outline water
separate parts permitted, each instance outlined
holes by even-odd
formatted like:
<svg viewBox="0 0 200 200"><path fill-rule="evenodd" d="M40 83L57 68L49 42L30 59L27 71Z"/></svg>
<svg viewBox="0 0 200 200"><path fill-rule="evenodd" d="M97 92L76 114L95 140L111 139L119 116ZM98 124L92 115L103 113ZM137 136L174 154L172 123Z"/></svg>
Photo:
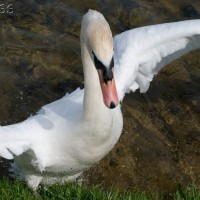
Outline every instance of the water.
<svg viewBox="0 0 200 200"><path fill-rule="evenodd" d="M6 125L21 121L33 114L43 105L61 97L67 92L73 91L78 86L83 86L83 75L80 54L79 34L82 15L90 8L95 9L103 13L110 25L114 35L126 30L140 26L189 19L200 17L200 2L196 0L175 1L169 0L164 1L154 0L129 0L116 1L112 0L56 1L34 0L30 1L9 1L13 6L9 11L14 13L0 13L0 114L0 125ZM84 174L84 179L89 184L101 184L106 187L113 185L121 189L131 188L148 189L163 189L169 191L175 190L177 181L184 185L192 182L200 186L200 90L200 51L195 51L172 63L155 78L147 94L134 93L126 96L123 102L122 107L124 118L124 129L119 142L110 154L97 165ZM6 173L7 164L4 160L1 164L2 177ZM0 12L6 10L9 3L3 0Z"/></svg>

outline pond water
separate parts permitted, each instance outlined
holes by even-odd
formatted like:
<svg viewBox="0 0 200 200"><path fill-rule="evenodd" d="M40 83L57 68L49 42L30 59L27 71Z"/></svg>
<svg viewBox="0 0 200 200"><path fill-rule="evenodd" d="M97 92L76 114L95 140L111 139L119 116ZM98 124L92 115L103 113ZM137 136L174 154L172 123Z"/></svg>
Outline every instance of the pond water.
<svg viewBox="0 0 200 200"><path fill-rule="evenodd" d="M83 76L79 42L80 26L82 15L90 8L95 9L103 13L110 25L114 35L129 29L141 26L195 18L200 18L200 0L194 0L175 1L171 0L122 0L118 1L110 0L85 0L81 1L75 0L66 1L42 0L18 1L2 1L0 12L0 113L0 125L6 125L21 121L38 111L41 106L62 97L66 92L70 92L79 87L83 87ZM113 185L120 189L161 189L172 192L176 187L178 181L184 185L193 183L200 187L200 64L200 51L197 50L175 61L162 70L155 78L146 94L135 93L127 95L123 102L122 107L124 119L124 128L120 140L112 151L98 164L84 174L84 181L88 184L101 184L106 187ZM2 159L0 163L1 177L7 173L8 163ZM2 13L8 9L9 4L13 5L7 12Z"/></svg>

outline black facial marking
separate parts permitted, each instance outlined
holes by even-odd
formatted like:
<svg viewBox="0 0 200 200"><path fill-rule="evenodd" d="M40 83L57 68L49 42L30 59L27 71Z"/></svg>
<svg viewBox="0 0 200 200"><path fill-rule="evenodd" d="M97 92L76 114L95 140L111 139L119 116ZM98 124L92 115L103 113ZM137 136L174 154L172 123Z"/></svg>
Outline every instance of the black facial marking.
<svg viewBox="0 0 200 200"><path fill-rule="evenodd" d="M110 63L109 67L111 70L114 66L114 60L112 56L112 59Z"/></svg>
<svg viewBox="0 0 200 200"><path fill-rule="evenodd" d="M103 71L103 77L106 84L107 82L108 81L113 79L113 74L111 70L106 68L107 69Z"/></svg>
<svg viewBox="0 0 200 200"><path fill-rule="evenodd" d="M112 59L109 66L109 69L100 61L99 60L96 56L94 52L92 50L92 52L94 56L94 61L96 69L99 69L103 71L103 77L106 84L107 82L108 81L113 79L113 74L112 69L114 66L114 61L112 57Z"/></svg>
<svg viewBox="0 0 200 200"><path fill-rule="evenodd" d="M102 69L106 68L104 64L100 61L99 60L96 56L94 52L92 52L94 56L94 61L96 69Z"/></svg>

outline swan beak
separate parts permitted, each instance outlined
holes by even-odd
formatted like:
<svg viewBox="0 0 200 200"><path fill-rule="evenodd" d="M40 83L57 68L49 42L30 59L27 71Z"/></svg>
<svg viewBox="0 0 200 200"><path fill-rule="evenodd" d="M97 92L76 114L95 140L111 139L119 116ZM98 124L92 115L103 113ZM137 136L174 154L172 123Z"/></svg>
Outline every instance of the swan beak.
<svg viewBox="0 0 200 200"><path fill-rule="evenodd" d="M104 77L102 70L97 70L99 75L100 83L103 96L103 99L106 106L111 109L115 108L118 104L118 97L115 83L114 74L113 76L112 74L112 79L107 80L106 77ZM113 74L113 72L111 73Z"/></svg>

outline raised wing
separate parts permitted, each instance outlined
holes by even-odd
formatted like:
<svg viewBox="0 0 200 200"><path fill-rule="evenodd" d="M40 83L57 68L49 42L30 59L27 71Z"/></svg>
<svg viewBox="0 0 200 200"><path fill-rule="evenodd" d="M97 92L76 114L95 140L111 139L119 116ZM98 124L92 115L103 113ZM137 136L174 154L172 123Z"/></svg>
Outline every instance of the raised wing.
<svg viewBox="0 0 200 200"><path fill-rule="evenodd" d="M186 21L183 21L143 27L130 30L122 33L114 37L114 52L115 72L115 76L118 94L120 100L122 100L125 94L131 91L135 92L134 91L139 88L142 93L147 91L152 80L155 74L167 64L183 55L188 52L196 49L200 47L200 20L190 20Z"/></svg>

